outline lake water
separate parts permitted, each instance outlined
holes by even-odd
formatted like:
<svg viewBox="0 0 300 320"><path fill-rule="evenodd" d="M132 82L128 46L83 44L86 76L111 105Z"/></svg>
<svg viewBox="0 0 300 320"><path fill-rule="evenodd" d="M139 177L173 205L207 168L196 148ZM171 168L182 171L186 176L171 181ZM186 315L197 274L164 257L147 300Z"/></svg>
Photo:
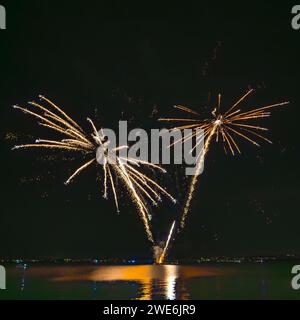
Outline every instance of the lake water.
<svg viewBox="0 0 300 320"><path fill-rule="evenodd" d="M141 299L268 299L300 299L300 291L293 290L291 286L292 273L291 275L292 263L263 263L259 264L205 264L197 266L163 265L98 266L92 265L30 265L26 268L19 266L11 266L6 268L7 274L7 290L0 290L0 299Z"/></svg>

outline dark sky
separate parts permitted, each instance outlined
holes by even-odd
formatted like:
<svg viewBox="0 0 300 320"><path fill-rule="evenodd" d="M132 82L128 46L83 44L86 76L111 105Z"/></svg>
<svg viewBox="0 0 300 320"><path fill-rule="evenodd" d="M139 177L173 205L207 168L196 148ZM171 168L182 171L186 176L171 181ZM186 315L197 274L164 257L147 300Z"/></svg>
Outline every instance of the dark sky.
<svg viewBox="0 0 300 320"><path fill-rule="evenodd" d="M132 5L109 1L83 1L66 5L60 2L42 0L38 1L9 1L6 6L7 14L7 30L0 32L0 48L1 84L0 95L2 140L1 165L0 257L147 257L151 255L151 248L135 209L124 192L121 198L121 215L116 215L113 200L106 201L102 198L95 168L89 170L68 187L62 183L82 162L80 154L68 162L65 155L51 154L51 161L46 160L47 152L10 151L13 144L33 141L39 137L48 137L52 134L38 127L34 120L11 109L12 104L24 105L42 93L56 102L88 129L85 119L89 116L95 119L98 126L115 127L119 119L129 120L132 127L158 128L162 125L150 117L154 106L162 116L173 114L173 104L184 104L205 113L209 94L214 97L221 92L228 107L250 86L258 90L244 106L261 105L288 100L292 103L286 108L276 111L263 123L271 129L269 135L274 145L265 145L259 149L247 143L241 143L242 155L237 157L225 156L220 145L213 145L207 158L205 172L200 178L187 226L173 244L170 256L176 258L221 255L261 255L295 253L300 254L299 169L300 154L298 141L300 97L299 83L300 67L300 32L291 28L291 4L285 1L278 2L252 1L247 4L231 5L200 1L173 3L169 6L151 2ZM182 168L169 167L169 176L159 181L170 189L180 202L176 207L166 201L160 208L154 210L153 230L157 239L164 239L172 220L179 215L187 184Z"/></svg>

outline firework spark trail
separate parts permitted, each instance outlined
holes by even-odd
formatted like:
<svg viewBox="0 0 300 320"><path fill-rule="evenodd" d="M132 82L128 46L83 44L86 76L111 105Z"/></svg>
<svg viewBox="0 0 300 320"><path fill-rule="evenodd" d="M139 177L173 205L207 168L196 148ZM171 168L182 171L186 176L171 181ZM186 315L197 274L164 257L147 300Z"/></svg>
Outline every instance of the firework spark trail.
<svg viewBox="0 0 300 320"><path fill-rule="evenodd" d="M107 198L109 186L110 185L117 210L119 213L119 205L116 185L114 177L120 179L136 207L143 222L148 239L152 242L154 242L150 226L150 216L144 198L149 199L155 204L153 196L161 200L159 192L163 194L174 202L176 201L166 190L153 180L137 169L142 166L146 166L153 169L158 169L164 173L167 172L162 168L148 162L128 157L120 157L116 156L115 152L128 147L129 146L120 146L111 150L108 147L109 142L105 142L102 129L99 132L91 119L87 118L94 132L90 135L86 134L82 128L69 116L59 107L50 100L43 96L39 96L41 100L47 103L47 107L35 102L29 102L30 106L37 109L40 113L18 106L13 107L38 119L40 125L68 137L61 140L37 139L34 143L18 145L12 149L28 149L32 148L55 149L66 151L74 151L83 153L84 157L93 154L93 158L87 161L82 165L66 180L65 184L69 184L73 180L81 173L96 162L102 165L103 171L103 196ZM101 159L98 158L98 151L101 150Z"/></svg>
<svg viewBox="0 0 300 320"><path fill-rule="evenodd" d="M133 185L132 178L130 178L129 174L124 165L125 164L121 164L120 167L121 168L120 172L125 182L128 186L128 188L130 191L132 198L136 204L138 208L145 227L146 232L149 240L152 242L154 242L152 233L150 229L149 222L149 215L147 209L145 205L137 193L136 189Z"/></svg>
<svg viewBox="0 0 300 320"><path fill-rule="evenodd" d="M72 179L76 177L79 173L85 169L95 161L95 159L93 159L87 162L75 171L68 179L65 183L66 185L69 184Z"/></svg>
<svg viewBox="0 0 300 320"><path fill-rule="evenodd" d="M164 249L157 262L160 264L162 264L164 262L167 252L169 245L169 243L171 239L175 225L176 221L174 221L171 227L166 243Z"/></svg>
<svg viewBox="0 0 300 320"><path fill-rule="evenodd" d="M202 120L197 117L189 119L185 118L162 118L158 121L177 122L193 122L193 124L185 124L172 128L182 130L190 128L194 129L201 128L204 132L204 136L199 139L196 132L188 136L175 141L173 144L185 142L196 137L196 144L191 151L192 152L204 139L205 141L202 151L196 160L196 164L195 173L192 179L188 190L187 197L183 210L180 225L182 229L185 225L185 222L190 209L191 203L199 175L203 167L204 161L213 137L216 136L216 142L218 142L220 137L221 137L225 153L228 148L234 157L235 152L241 153L240 148L236 139L235 136L242 138L255 145L260 146L257 140L258 138L272 144L272 142L268 139L256 131L268 131L268 129L257 125L250 125L248 121L270 117L271 113L270 110L276 107L280 107L288 104L290 102L285 102L273 104L243 112L241 109L235 110L254 90L252 89L247 91L244 95L223 114L221 112L221 95L218 95L218 101L217 106L212 112L212 117L208 119ZM193 115L199 116L199 114L189 108L181 106L176 106L174 107L188 113L190 116Z"/></svg>
<svg viewBox="0 0 300 320"><path fill-rule="evenodd" d="M201 155L196 165L195 173L192 178L192 180L189 187L187 199L184 206L182 216L180 223L180 224L182 228L184 227L186 218L188 214L191 203L196 185L198 180L198 177L203 169L205 157L209 149L209 146L212 138L215 133L216 129L215 126L208 136L202 151L201 150Z"/></svg>

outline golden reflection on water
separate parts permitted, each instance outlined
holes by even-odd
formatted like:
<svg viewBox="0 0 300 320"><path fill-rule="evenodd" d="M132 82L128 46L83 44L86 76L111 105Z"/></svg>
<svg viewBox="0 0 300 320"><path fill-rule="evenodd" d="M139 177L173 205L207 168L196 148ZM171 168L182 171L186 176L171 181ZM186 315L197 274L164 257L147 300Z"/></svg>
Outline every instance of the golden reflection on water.
<svg viewBox="0 0 300 320"><path fill-rule="evenodd" d="M189 266L165 265L138 265L136 266L111 266L89 267L67 267L59 268L60 270L59 275L56 271L52 278L53 281L82 281L105 282L123 281L127 282L131 281L139 284L141 288L136 299L143 300L149 300L159 298L171 300L178 299L189 299L189 295L185 284L188 279L196 277L206 277L220 275L220 269Z"/></svg>

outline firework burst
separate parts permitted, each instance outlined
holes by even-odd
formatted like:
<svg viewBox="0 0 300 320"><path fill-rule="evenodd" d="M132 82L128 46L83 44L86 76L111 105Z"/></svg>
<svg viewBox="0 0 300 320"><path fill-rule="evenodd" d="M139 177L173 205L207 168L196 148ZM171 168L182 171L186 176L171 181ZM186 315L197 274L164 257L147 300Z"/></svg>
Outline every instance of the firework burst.
<svg viewBox="0 0 300 320"><path fill-rule="evenodd" d="M185 221L188 214L196 185L204 163L205 158L209 149L211 142L216 141L221 141L226 155L229 151L233 156L237 153L241 153L238 138L249 142L256 146L260 146L260 141L272 143L269 139L265 137L262 133L268 131L268 129L251 122L260 119L270 117L272 109L286 105L290 102L284 102L272 104L247 111L242 111L239 105L255 90L251 89L246 92L243 96L224 113L221 112L221 94L218 95L217 106L212 110L210 118L204 120L200 118L200 114L193 110L184 106L175 106L175 108L187 113L189 118L162 118L158 121L177 122L182 124L173 128L178 130L191 129L195 129L199 128L203 130L204 134L199 136L196 131L192 134L176 141L172 145L179 143L183 143L190 139L196 138L196 142L191 152L199 145L203 142L203 149L196 159L196 170L189 186L187 197L184 207L180 224L182 229L185 225Z"/></svg>
<svg viewBox="0 0 300 320"><path fill-rule="evenodd" d="M18 145L12 149L29 149L33 148L52 149L56 149L69 152L73 151L80 152L90 159L83 164L66 180L65 184L68 184L81 173L93 164L101 164L103 171L103 197L107 198L110 191L113 195L117 211L119 211L119 206L116 179L120 180L138 209L139 214L143 222L148 239L153 243L153 236L150 227L150 221L151 217L147 205L147 200L150 200L153 205L157 205L158 202L162 200L161 196L162 194L175 202L175 199L161 186L141 171L140 167L144 166L157 169L165 173L166 171L161 167L148 162L129 157L113 156L120 150L129 147L125 145L117 147L109 150L109 141L106 141L102 130L97 130L95 125L91 119L87 119L91 126L93 132L90 134L86 134L80 125L70 117L59 107L50 100L43 96L39 96L41 103L29 102L31 109L18 106L14 106L14 108L32 116L38 120L39 125L51 129L64 136L62 140L37 139L35 143Z"/></svg>

